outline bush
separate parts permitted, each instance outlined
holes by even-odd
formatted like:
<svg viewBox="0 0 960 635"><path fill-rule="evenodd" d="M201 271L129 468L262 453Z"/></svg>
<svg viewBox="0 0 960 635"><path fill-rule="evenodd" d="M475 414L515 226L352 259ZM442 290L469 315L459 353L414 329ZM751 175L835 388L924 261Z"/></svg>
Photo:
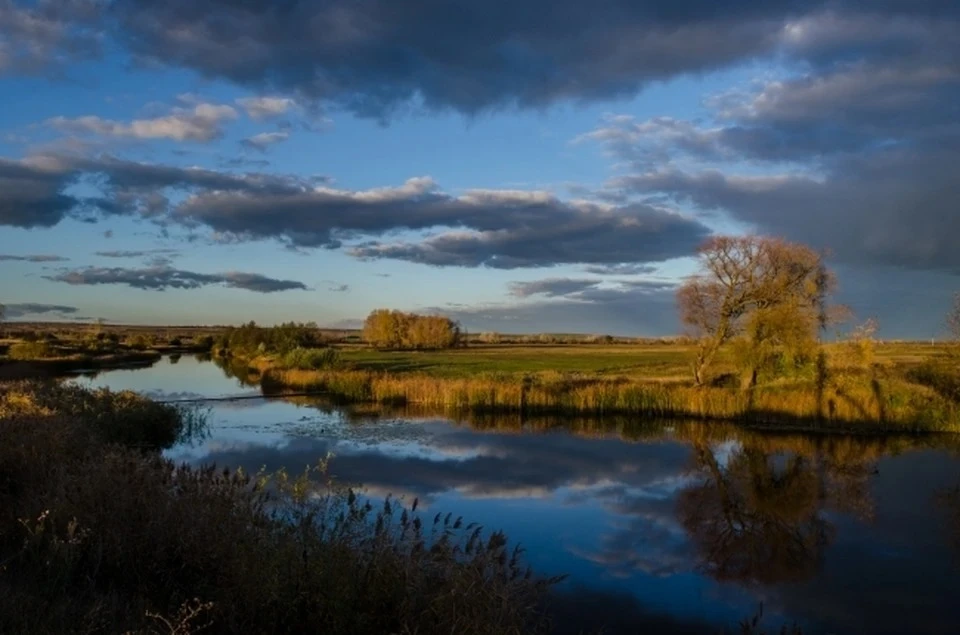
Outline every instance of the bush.
<svg viewBox="0 0 960 635"><path fill-rule="evenodd" d="M145 350L149 347L150 343L144 335L136 335L128 340L128 346L133 349L138 350Z"/></svg>
<svg viewBox="0 0 960 635"><path fill-rule="evenodd" d="M282 367L287 369L304 370L318 370L335 368L340 364L340 356L337 350L330 348L317 349L295 348L282 357L281 363Z"/></svg>
<svg viewBox="0 0 960 635"><path fill-rule="evenodd" d="M55 352L46 341L34 340L17 342L10 346L8 352L8 356L12 359L29 361L29 360L49 358L55 356Z"/></svg>
<svg viewBox="0 0 960 635"><path fill-rule="evenodd" d="M0 386L0 418L19 416L62 416L71 418L92 430L105 443L119 443L129 447L157 450L169 447L183 437L199 433L203 427L203 418L198 411L155 402L131 391L114 392L106 389L91 391L74 385L51 382L19 382Z"/></svg>

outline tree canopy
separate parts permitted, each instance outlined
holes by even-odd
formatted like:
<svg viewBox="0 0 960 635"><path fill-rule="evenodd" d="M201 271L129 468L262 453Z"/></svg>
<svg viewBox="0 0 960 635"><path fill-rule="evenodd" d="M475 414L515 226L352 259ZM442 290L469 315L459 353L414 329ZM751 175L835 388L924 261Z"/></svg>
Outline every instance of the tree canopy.
<svg viewBox="0 0 960 635"><path fill-rule="evenodd" d="M721 346L736 338L742 338L741 359L751 369L755 383L757 369L768 361L775 350L799 355L815 341L817 331L825 322L825 298L833 286L833 277L825 266L821 255L809 247L776 238L750 236L716 236L704 243L698 251L701 271L681 285L677 293L681 319L699 341L698 353L694 368L695 381L699 384L705 383L707 370Z"/></svg>

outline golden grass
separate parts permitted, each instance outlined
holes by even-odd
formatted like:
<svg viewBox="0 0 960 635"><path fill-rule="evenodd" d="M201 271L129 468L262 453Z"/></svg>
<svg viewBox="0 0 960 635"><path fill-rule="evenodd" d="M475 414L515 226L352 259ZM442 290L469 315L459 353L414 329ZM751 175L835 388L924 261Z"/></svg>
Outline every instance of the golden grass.
<svg viewBox="0 0 960 635"><path fill-rule="evenodd" d="M519 412L531 414L559 413L601 415L641 415L651 417L676 417L705 420L734 419L748 422L868 431L960 431L960 415L957 404L928 387L908 382L895 374L847 374L835 377L820 398L811 382L771 385L747 392L718 387L698 388L687 385L619 377L605 378L547 373L517 377L442 378L423 374L394 374L365 371L309 371L272 369L261 363L263 389L325 392L342 401L425 406L449 412Z"/></svg>

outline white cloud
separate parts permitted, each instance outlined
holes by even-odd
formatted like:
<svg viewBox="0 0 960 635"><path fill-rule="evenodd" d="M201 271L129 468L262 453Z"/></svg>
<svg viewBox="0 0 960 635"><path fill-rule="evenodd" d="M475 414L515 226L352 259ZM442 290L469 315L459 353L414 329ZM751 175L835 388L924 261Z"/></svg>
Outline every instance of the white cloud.
<svg viewBox="0 0 960 635"><path fill-rule="evenodd" d="M248 116L256 120L262 120L280 116L292 109L296 107L296 103L293 99L280 97L249 97L247 98L236 99L236 103L244 109Z"/></svg>
<svg viewBox="0 0 960 635"><path fill-rule="evenodd" d="M232 106L206 103L200 103L188 108L176 108L168 115L147 119L139 119L128 122L106 119L95 116L85 116L71 119L60 116L47 120L47 124L64 132L139 139L169 139L177 141L186 141L209 142L223 135L222 124L237 118L238 114Z"/></svg>

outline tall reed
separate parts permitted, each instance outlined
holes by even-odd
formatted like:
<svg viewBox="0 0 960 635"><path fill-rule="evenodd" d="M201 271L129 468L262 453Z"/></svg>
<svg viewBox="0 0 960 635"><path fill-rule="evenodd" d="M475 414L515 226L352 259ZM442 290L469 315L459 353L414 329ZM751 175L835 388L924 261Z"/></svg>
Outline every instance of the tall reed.
<svg viewBox="0 0 960 635"><path fill-rule="evenodd" d="M286 389L323 392L340 401L422 405L454 412L462 411L542 414L555 413L600 415L615 414L688 418L705 420L736 419L758 423L828 428L912 431L960 431L960 410L957 403L927 386L911 383L897 376L836 378L820 396L811 383L782 384L745 391L721 387L700 388L681 384L620 378L582 377L552 373L519 377L490 375L465 379L443 378L420 374L394 374L365 371L307 371L266 368L261 375L264 390L280 391Z"/></svg>

